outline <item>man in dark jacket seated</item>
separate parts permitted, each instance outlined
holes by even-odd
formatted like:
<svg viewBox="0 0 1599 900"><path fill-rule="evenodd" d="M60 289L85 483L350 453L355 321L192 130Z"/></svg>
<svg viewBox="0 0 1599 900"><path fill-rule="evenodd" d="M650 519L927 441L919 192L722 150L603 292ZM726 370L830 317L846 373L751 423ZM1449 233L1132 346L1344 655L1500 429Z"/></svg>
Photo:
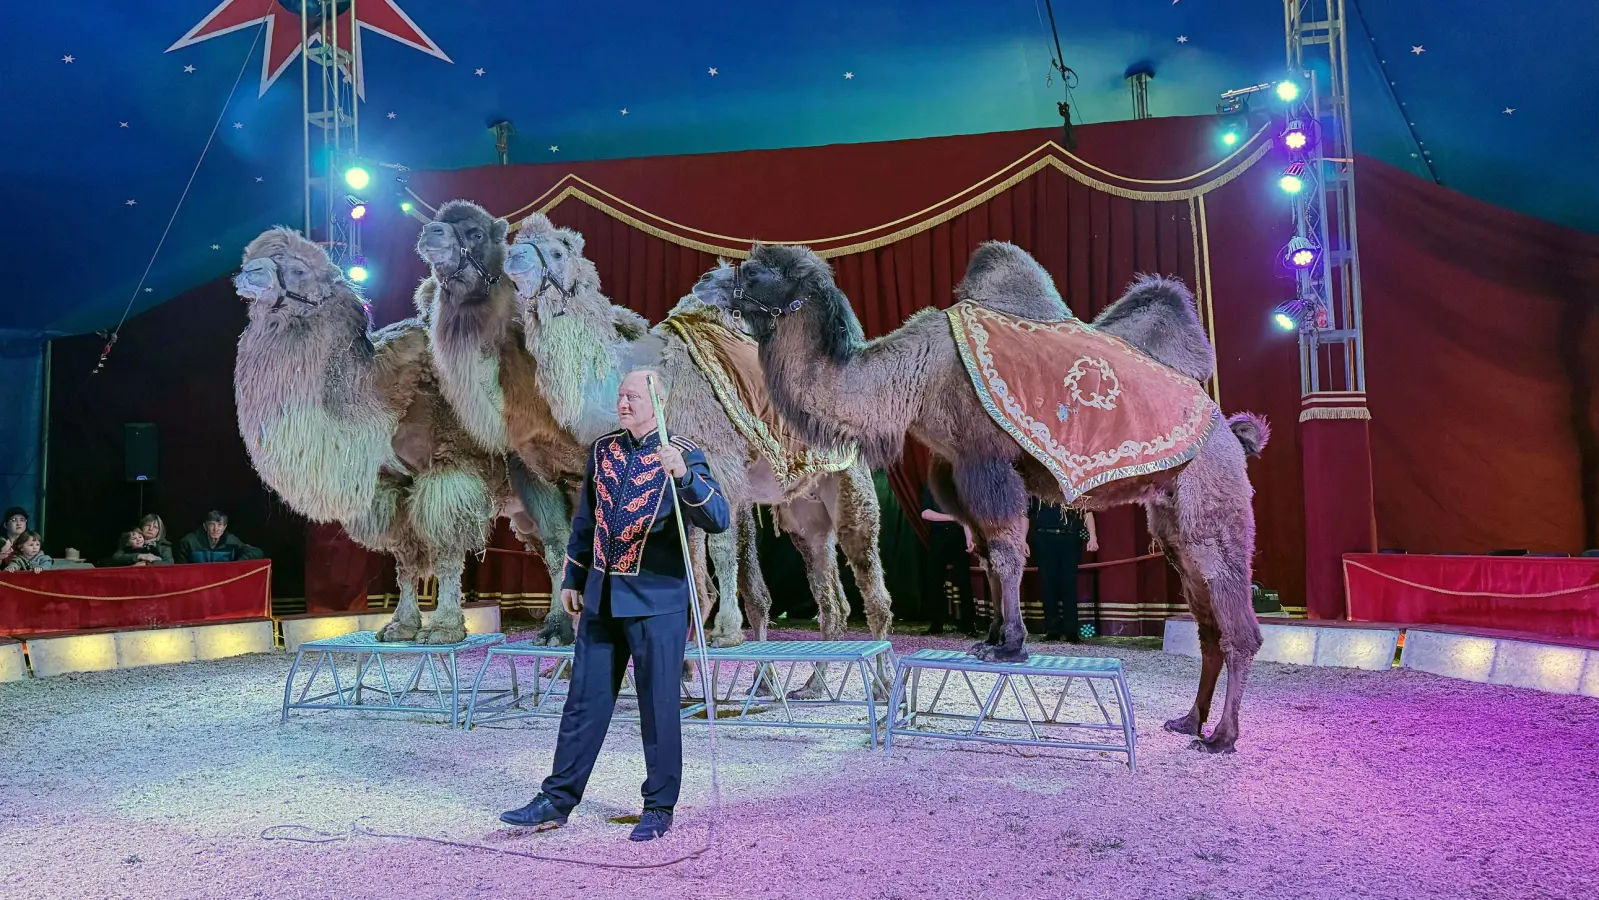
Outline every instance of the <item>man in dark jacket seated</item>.
<svg viewBox="0 0 1599 900"><path fill-rule="evenodd" d="M687 567L676 526L669 477L673 479L685 525L720 534L729 527L729 508L699 448L689 439L674 435L662 445L646 379L652 375L664 402L665 389L657 372L633 371L621 382L616 406L622 429L602 437L591 446L583 490L569 544L560 601L578 621L571 681L558 735L553 770L531 803L502 815L501 821L520 826L562 825L580 800L604 740L630 656L634 662L647 776L642 788L644 810L630 838L638 842L659 837L670 827L682 776L680 685L687 639L689 596Z"/></svg>
<svg viewBox="0 0 1599 900"><path fill-rule="evenodd" d="M201 528L184 536L173 549L176 563L205 563L256 560L264 558L264 552L259 548L246 544L236 536L227 532L228 519L223 513L213 510L207 514Z"/></svg>

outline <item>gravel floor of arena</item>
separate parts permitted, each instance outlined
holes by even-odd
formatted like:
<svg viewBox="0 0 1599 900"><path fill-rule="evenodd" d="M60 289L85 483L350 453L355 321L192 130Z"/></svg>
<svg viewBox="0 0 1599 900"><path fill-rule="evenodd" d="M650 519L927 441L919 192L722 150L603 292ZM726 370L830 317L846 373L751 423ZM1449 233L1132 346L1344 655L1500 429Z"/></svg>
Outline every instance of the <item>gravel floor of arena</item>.
<svg viewBox="0 0 1599 900"><path fill-rule="evenodd" d="M708 850L681 862L649 868L705 848L710 800L706 728L685 729L686 777L676 828L660 841L633 845L618 818L636 813L643 766L637 725L614 723L584 804L564 829L534 835L499 825L497 814L528 801L551 762L556 723L455 732L420 716L301 712L277 723L288 658L279 654L0 684L0 897L17 898L584 897L841 898L1593 898L1599 881L1599 701L1448 680L1406 670L1378 672L1256 664L1237 754L1219 757L1197 754L1159 723L1189 708L1199 662L1146 649L1101 644L1071 652L1123 658L1137 709L1138 773L1108 755L911 741L885 757L856 734L719 727L721 807ZM351 833L357 819L370 831L422 835L568 859L564 863ZM903 635L893 639L901 655L925 646L964 647L969 641Z"/></svg>

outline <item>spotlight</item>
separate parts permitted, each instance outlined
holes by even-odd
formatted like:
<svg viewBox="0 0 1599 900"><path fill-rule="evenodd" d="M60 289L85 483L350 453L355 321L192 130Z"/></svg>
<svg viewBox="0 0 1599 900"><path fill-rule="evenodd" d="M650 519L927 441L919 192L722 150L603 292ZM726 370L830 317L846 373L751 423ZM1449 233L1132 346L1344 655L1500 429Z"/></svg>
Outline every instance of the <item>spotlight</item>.
<svg viewBox="0 0 1599 900"><path fill-rule="evenodd" d="M1228 130L1223 134L1221 139L1224 145L1231 146L1236 145L1240 139L1238 133L1232 130Z"/></svg>
<svg viewBox="0 0 1599 900"><path fill-rule="evenodd" d="M360 198L354 195L347 195L346 200L350 207L349 215L352 220L360 220L364 218L368 211L368 207L366 202Z"/></svg>
<svg viewBox="0 0 1599 900"><path fill-rule="evenodd" d="M1303 174L1305 170L1305 163L1296 161L1285 169L1279 181L1279 185L1284 192L1291 194L1298 194L1303 190L1304 186Z"/></svg>
<svg viewBox="0 0 1599 900"><path fill-rule="evenodd" d="M344 179L349 187L356 190L364 190L371 182L371 173L361 165L350 165L344 171Z"/></svg>
<svg viewBox="0 0 1599 900"><path fill-rule="evenodd" d="M1293 269L1304 269L1312 267L1319 256L1320 248L1316 246L1308 239L1302 236L1294 236L1280 253L1281 260Z"/></svg>
<svg viewBox="0 0 1599 900"><path fill-rule="evenodd" d="M1285 79L1275 86L1275 92L1278 98L1285 102L1292 102L1298 98L1300 94L1300 87L1297 81L1289 79Z"/></svg>
<svg viewBox="0 0 1599 900"><path fill-rule="evenodd" d="M410 213L414 207L411 201L403 201L400 205L401 212Z"/></svg>
<svg viewBox="0 0 1599 900"><path fill-rule="evenodd" d="M1295 151L1304 150L1311 142L1311 132L1304 121L1296 119L1289 122L1280 138L1283 144L1287 149Z"/></svg>
<svg viewBox="0 0 1599 900"><path fill-rule="evenodd" d="M1272 315L1272 320L1275 325L1285 331L1297 331L1305 327L1313 318L1313 311L1310 304L1302 299L1296 298L1281 304L1274 309Z"/></svg>
<svg viewBox="0 0 1599 900"><path fill-rule="evenodd" d="M359 256L354 259L352 264L347 271L347 275L351 282L358 284L366 282L370 274L364 256Z"/></svg>

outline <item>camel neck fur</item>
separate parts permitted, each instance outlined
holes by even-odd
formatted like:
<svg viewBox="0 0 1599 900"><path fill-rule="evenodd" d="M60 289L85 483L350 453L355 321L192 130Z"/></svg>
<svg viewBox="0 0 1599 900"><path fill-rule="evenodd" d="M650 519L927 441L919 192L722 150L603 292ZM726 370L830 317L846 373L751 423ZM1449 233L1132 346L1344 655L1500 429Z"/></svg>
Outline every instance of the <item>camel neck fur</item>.
<svg viewBox="0 0 1599 900"><path fill-rule="evenodd" d="M873 468L885 465L900 457L905 435L919 413L928 381L927 355L920 350L922 328L914 320L894 333L868 342L845 296L835 288L813 296L801 309L783 318L762 344L760 356L768 387L779 413L802 440L814 446L834 448L856 444Z"/></svg>
<svg viewBox="0 0 1599 900"><path fill-rule="evenodd" d="M375 353L368 331L367 314L355 297L336 294L309 316L289 319L271 318L253 319L240 337L236 359L235 394L241 435L261 479L312 521L335 521L366 514L371 508L378 472L385 466L398 466L390 445L398 414L384 405L374 386Z"/></svg>
<svg viewBox="0 0 1599 900"><path fill-rule="evenodd" d="M418 287L417 306L430 308L430 342L441 390L469 434L483 446L497 450L508 449L509 440L505 422L505 401L500 366L502 345L511 339L511 328L515 311L515 290L506 279L492 285L476 278L465 281L440 280L435 274Z"/></svg>

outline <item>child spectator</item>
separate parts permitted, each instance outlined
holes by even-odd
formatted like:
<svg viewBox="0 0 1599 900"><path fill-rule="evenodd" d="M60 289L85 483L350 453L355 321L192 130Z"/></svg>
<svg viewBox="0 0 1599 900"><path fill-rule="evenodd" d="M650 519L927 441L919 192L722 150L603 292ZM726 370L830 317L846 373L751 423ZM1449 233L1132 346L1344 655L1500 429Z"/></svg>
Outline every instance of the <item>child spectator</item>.
<svg viewBox="0 0 1599 900"><path fill-rule="evenodd" d="M111 567L146 566L162 562L161 556L151 552L145 541L142 530L136 529L122 534L120 549L109 558L106 565Z"/></svg>
<svg viewBox="0 0 1599 900"><path fill-rule="evenodd" d="M14 540L15 553L3 569L7 572L40 572L53 568L54 560L42 552L42 536L36 531L25 531Z"/></svg>

